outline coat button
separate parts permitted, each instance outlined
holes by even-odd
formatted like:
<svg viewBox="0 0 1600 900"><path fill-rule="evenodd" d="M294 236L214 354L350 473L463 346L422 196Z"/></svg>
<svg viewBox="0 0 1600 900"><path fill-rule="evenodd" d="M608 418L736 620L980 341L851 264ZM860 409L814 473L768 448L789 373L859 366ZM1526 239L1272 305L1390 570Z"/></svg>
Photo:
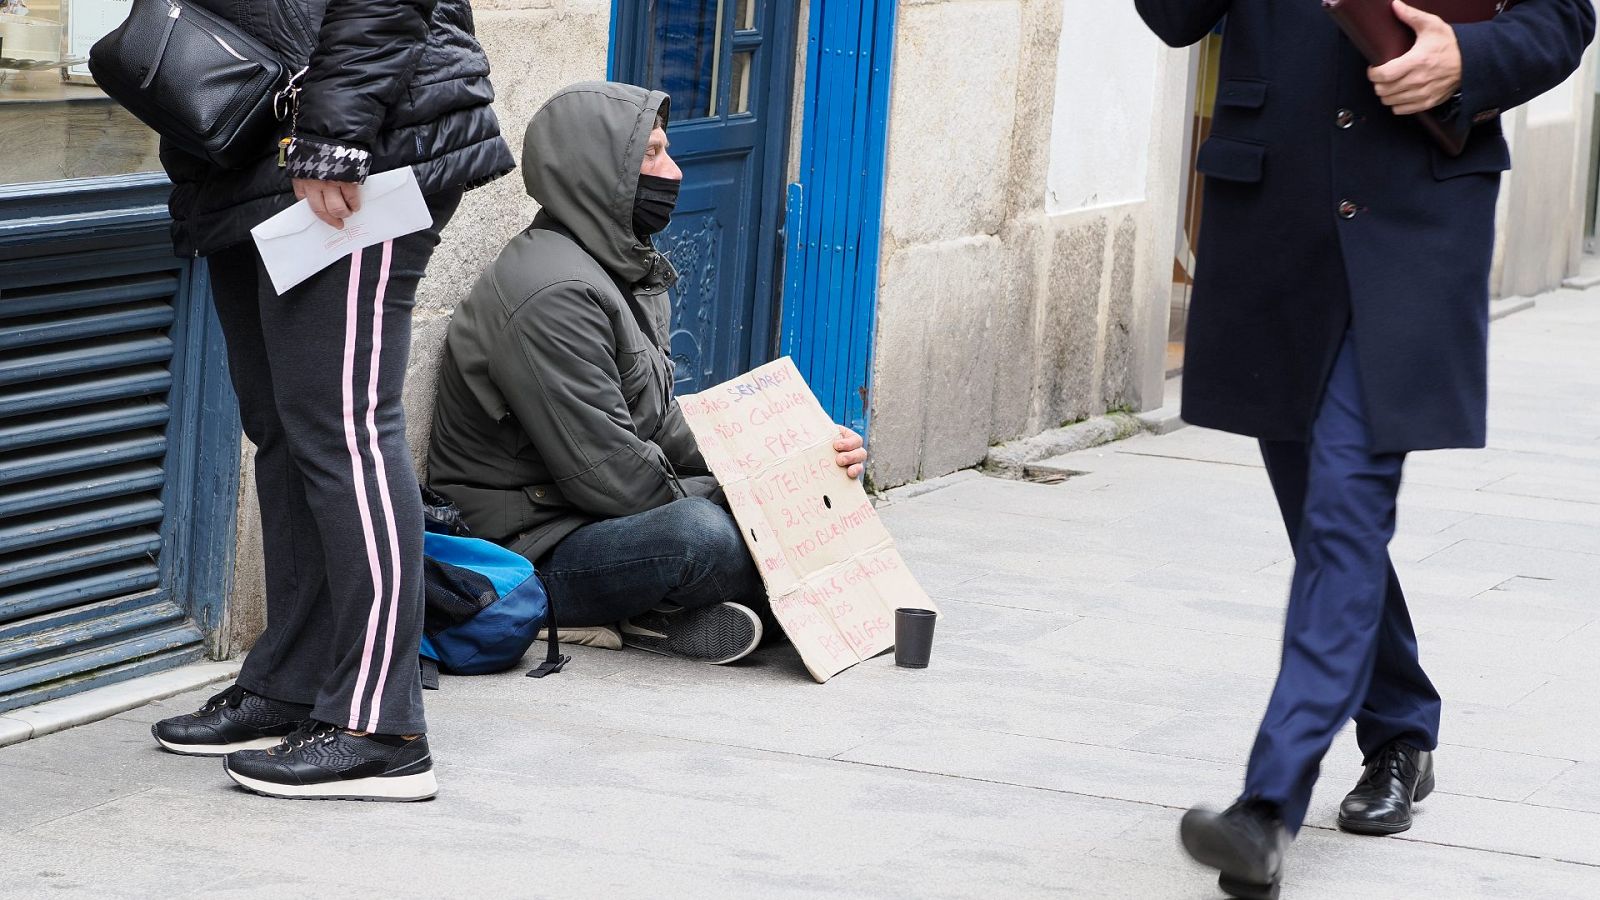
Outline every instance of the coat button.
<svg viewBox="0 0 1600 900"><path fill-rule="evenodd" d="M1336 124L1339 129L1349 129L1355 124L1356 118L1354 113L1348 109L1339 109L1336 115Z"/></svg>
<svg viewBox="0 0 1600 900"><path fill-rule="evenodd" d="M1355 218L1359 210L1356 204L1348 200L1341 202L1338 208L1338 213L1340 217L1347 220Z"/></svg>
<svg viewBox="0 0 1600 900"><path fill-rule="evenodd" d="M534 492L535 497L541 499L545 497L546 492L542 489L536 489Z"/></svg>

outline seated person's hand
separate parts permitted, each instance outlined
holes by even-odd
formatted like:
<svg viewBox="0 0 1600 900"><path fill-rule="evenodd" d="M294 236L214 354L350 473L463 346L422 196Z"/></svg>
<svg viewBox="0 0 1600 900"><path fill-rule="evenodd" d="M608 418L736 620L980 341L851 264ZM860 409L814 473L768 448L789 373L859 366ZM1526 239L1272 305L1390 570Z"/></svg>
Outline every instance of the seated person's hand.
<svg viewBox="0 0 1600 900"><path fill-rule="evenodd" d="M836 460L839 467L844 468L850 478L860 478L864 470L864 464L868 457L862 437L847 427L839 425L840 439L834 442L834 448L839 454Z"/></svg>

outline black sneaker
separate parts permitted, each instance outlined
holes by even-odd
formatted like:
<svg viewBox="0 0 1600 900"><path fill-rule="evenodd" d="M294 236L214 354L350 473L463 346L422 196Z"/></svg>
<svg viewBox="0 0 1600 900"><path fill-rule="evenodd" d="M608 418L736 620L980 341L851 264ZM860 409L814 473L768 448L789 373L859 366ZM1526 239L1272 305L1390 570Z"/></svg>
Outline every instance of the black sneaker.
<svg viewBox="0 0 1600 900"><path fill-rule="evenodd" d="M692 610L679 607L661 607L620 623L623 645L667 656L719 665L742 659L759 647L763 633L762 620L752 608L730 602L722 602L711 606Z"/></svg>
<svg viewBox="0 0 1600 900"><path fill-rule="evenodd" d="M237 684L212 697L196 712L163 720L152 726L152 734L163 748L176 754L198 756L219 756L240 750L259 749L275 746L311 715L312 707L274 700L248 692Z"/></svg>
<svg viewBox="0 0 1600 900"><path fill-rule="evenodd" d="M272 749L239 751L224 758L224 767L230 777L242 787L265 796L294 799L338 799L400 802L430 799L437 794L437 785L426 736L407 738L385 735L355 735L336 725L311 720Z"/></svg>

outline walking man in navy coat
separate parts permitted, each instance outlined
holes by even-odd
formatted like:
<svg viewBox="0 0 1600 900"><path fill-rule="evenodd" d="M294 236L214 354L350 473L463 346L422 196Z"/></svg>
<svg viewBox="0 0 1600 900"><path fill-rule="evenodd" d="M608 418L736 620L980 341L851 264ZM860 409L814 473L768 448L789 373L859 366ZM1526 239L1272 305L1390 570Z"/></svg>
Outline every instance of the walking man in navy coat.
<svg viewBox="0 0 1600 900"><path fill-rule="evenodd" d="M1361 834L1393 834L1410 828L1412 805L1432 791L1441 701L1419 662L1415 635L1389 554L1404 459L1409 451L1485 445L1489 276L1500 175L1511 163L1497 115L1563 82L1576 68L1595 28L1592 0L1523 0L1489 22L1455 26L1396 1L1394 12L1419 35L1413 51L1385 66L1371 69L1315 0L1134 0L1147 25L1170 46L1194 44L1227 17L1214 127L1197 160L1208 183L1187 342L1183 410L1189 423L1257 437L1296 556L1280 673L1251 754L1244 793L1226 812L1191 809L1182 820L1182 843L1197 861L1220 870L1222 888L1236 898L1277 898L1284 852L1303 821L1322 758L1344 724L1354 717L1367 769L1340 809L1340 827ZM1433 109L1476 122L1463 154L1447 156L1409 115Z"/></svg>

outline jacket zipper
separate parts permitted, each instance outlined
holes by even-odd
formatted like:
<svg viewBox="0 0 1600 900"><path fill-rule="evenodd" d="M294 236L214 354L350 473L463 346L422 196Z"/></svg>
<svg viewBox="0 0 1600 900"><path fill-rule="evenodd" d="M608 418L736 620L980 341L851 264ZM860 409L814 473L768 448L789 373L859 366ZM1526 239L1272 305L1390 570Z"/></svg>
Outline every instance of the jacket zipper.
<svg viewBox="0 0 1600 900"><path fill-rule="evenodd" d="M316 51L316 39L312 34L295 0L279 0L280 5L285 8L294 21L296 28L300 32L308 59Z"/></svg>

